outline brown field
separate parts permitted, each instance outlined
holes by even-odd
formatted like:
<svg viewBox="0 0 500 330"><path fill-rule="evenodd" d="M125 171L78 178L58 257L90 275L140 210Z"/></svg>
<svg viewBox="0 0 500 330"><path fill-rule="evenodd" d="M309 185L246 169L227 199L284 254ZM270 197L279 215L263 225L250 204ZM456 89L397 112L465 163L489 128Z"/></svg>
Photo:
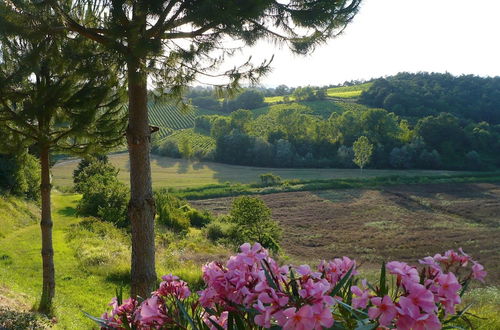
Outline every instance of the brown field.
<svg viewBox="0 0 500 330"><path fill-rule="evenodd" d="M363 262L368 266L378 264L383 260L400 260L414 263L419 258L437 253L441 253L450 248L457 249L461 247L483 264L489 272L488 283L500 285L500 184L435 184L387 187L377 190L336 190L312 192L279 193L261 196L272 210L273 216L282 225L284 232L282 246L292 262L310 262L346 255ZM191 202L196 207L211 210L218 214L225 213L230 205L231 198L219 198Z"/></svg>

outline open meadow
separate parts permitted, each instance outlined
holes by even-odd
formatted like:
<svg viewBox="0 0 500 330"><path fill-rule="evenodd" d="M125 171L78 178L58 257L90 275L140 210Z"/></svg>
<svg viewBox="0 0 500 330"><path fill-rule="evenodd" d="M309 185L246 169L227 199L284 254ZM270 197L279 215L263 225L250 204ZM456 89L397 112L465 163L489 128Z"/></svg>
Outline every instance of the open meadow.
<svg viewBox="0 0 500 330"><path fill-rule="evenodd" d="M234 183L253 183L259 181L259 175L270 172L284 179L299 179L303 180L372 177L386 176L390 175L409 176L423 175L427 176L438 175L451 175L461 173L456 171L434 170L391 170L367 169L361 173L359 169L346 169L272 168L268 168L232 165L204 161L198 162L181 159L177 159L152 155L151 162L153 184L155 188L163 187L182 188L229 182ZM73 183L72 179L73 171L76 167L79 160L64 160L52 167L53 185L60 187L71 187ZM129 184L129 162L127 152L109 156L109 161L120 170L119 179L124 183Z"/></svg>

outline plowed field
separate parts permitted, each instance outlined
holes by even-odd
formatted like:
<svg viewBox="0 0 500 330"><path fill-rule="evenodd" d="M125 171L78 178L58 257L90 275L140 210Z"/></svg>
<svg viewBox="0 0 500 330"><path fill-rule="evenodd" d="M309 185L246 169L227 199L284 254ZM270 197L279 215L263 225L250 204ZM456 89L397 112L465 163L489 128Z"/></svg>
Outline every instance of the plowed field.
<svg viewBox="0 0 500 330"><path fill-rule="evenodd" d="M353 257L369 265L379 264L383 260L400 260L414 263L418 258L443 252L448 249L461 247L485 265L490 274L488 283L500 284L500 183L498 184L440 184L393 186L377 190L337 190L310 192L280 193L261 196L266 204L272 209L273 217L282 225L284 232L282 246L293 262L310 262L345 255ZM226 213L233 198L219 198L191 202L196 207L210 210L218 214Z"/></svg>

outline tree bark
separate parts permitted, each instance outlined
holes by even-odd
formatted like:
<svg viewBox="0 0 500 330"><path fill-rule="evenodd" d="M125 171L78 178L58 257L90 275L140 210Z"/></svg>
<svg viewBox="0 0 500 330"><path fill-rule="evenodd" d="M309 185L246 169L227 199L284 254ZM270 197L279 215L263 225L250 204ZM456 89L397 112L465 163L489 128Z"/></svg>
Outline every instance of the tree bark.
<svg viewBox="0 0 500 330"><path fill-rule="evenodd" d="M52 241L52 230L53 224L51 216L51 186L50 179L49 148L46 146L42 146L40 153L41 175L41 222L40 222L42 237L42 248L41 252L42 256L43 274L43 284L41 300L39 307L39 311L46 314L49 314L51 310L52 300L55 294L55 274L54 261L53 259L54 253Z"/></svg>
<svg viewBox="0 0 500 330"><path fill-rule="evenodd" d="M144 66L139 59L130 59L127 64L128 68L129 123L126 134L130 161L130 174L131 198L129 204L128 213L131 223L132 243L131 278L131 296L145 298L149 296L156 286L154 227L155 215L155 204L152 189L150 159L150 138L151 134L148 119L147 96L147 75L144 70Z"/></svg>

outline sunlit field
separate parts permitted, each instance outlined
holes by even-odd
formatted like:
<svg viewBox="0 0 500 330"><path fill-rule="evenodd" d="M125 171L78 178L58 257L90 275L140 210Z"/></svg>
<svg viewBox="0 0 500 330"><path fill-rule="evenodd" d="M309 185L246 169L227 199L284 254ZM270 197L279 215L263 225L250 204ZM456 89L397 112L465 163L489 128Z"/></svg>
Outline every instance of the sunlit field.
<svg viewBox="0 0 500 330"><path fill-rule="evenodd" d="M153 187L167 187L180 188L228 182L235 183L249 183L258 182L260 174L271 172L285 179L300 179L304 180L346 178L371 177L394 175L405 176L459 174L455 171L413 170L389 170L367 169L361 173L359 169L301 169L267 168L231 165L209 162L198 162L151 155ZM73 171L78 164L78 160L61 161L52 168L53 182L55 186L64 187L71 187L73 183L72 178ZM128 185L129 177L129 161L127 153L111 155L109 159L114 166L120 169L119 179Z"/></svg>

